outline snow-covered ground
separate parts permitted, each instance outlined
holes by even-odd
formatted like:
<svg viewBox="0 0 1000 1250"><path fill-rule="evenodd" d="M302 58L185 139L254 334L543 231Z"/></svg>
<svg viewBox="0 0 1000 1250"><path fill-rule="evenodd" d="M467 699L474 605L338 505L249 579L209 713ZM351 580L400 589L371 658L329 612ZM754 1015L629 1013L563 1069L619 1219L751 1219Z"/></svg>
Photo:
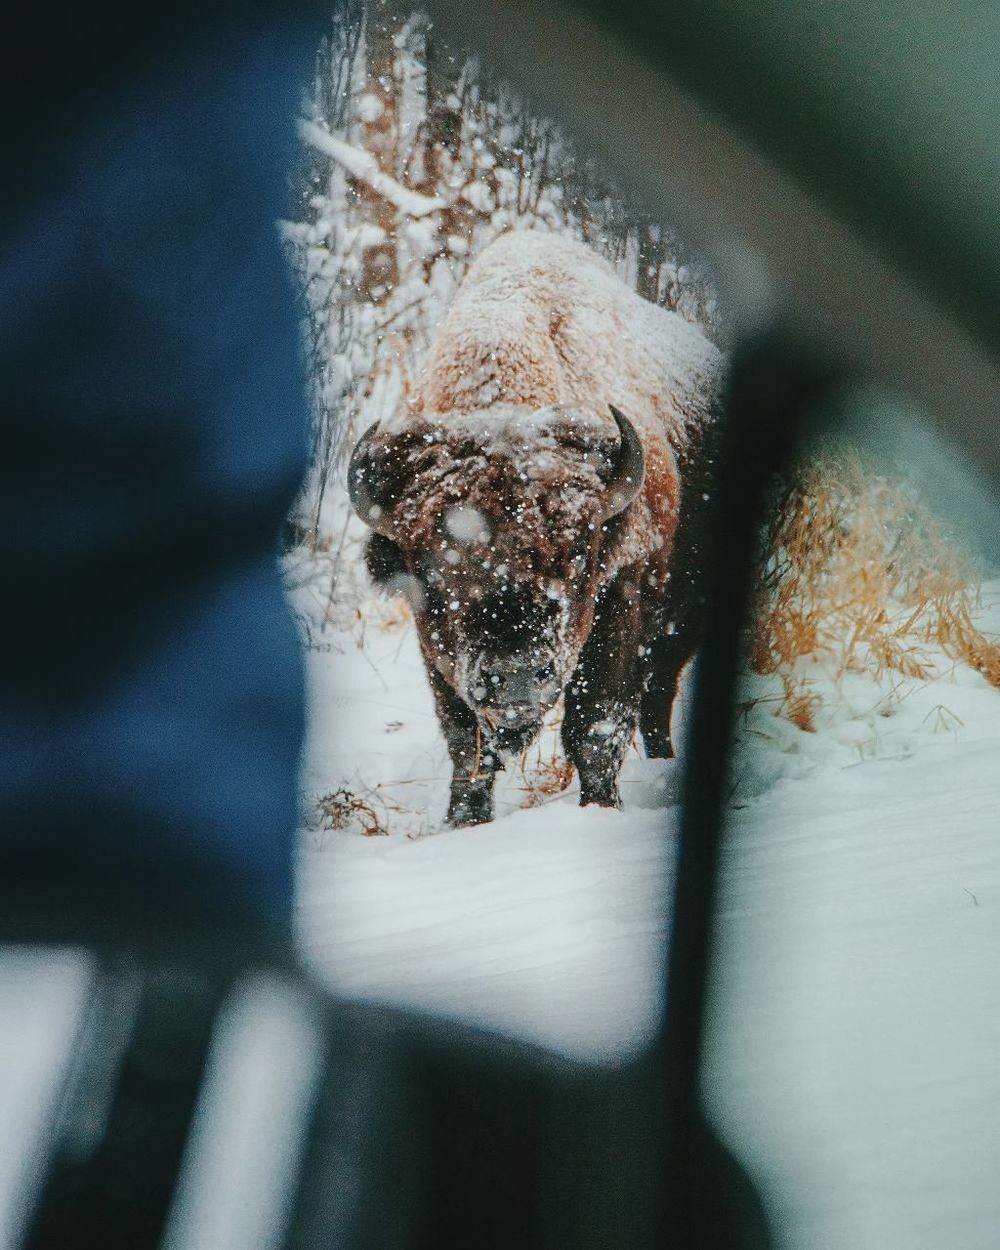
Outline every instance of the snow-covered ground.
<svg viewBox="0 0 1000 1250"><path fill-rule="evenodd" d="M780 1246L861 1250L934 1250L939 1247L992 1250L1000 1243L1000 1118L1000 743L1000 695L994 695L993 733L968 742L942 737L906 759L869 761L840 771L823 770L808 778L782 781L735 820L726 851L718 913L716 979L706 1078L709 1105L725 1136L749 1164L770 1203Z"/></svg>
<svg viewBox="0 0 1000 1250"><path fill-rule="evenodd" d="M782 1245L912 1250L946 1244L990 1248L1000 1240L1000 1197L992 1182L1000 1135L993 1109L1000 1083L1000 697L979 674L938 654L936 680L892 682L849 673L837 685L821 664L804 675L821 699L814 734L773 715L780 703L778 679L751 679L743 718L719 906L716 975L706 1083L712 1111L737 1150L749 1159L770 1203ZM496 822L479 828L441 831L449 771L410 623L374 600L367 607L365 632L332 632L310 656L313 718L304 782L311 826L302 833L298 927L305 956L320 978L352 995L411 1004L501 1028L581 1058L618 1060L640 1047L656 1023L668 921L661 903L674 866L681 762L627 762L622 812L578 808L575 793L539 794L540 768L555 750L551 733L526 761L528 780L515 771L504 778ZM369 804L340 830L321 827L315 801L340 787ZM985 586L982 628L1000 633L1000 581ZM361 836L374 813L387 834Z"/></svg>

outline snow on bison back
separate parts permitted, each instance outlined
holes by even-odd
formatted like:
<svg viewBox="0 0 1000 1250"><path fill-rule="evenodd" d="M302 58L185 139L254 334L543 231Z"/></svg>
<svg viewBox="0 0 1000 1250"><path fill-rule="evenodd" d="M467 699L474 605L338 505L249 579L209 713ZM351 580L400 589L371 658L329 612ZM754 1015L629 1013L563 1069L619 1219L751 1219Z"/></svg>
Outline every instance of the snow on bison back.
<svg viewBox="0 0 1000 1250"><path fill-rule="evenodd" d="M548 710L564 695L563 745L580 776L581 802L619 806L618 773L638 727L648 756L672 756L670 722L679 673L696 646L701 613L699 538L710 493L712 435L724 358L695 325L638 297L593 251L569 238L533 230L504 235L484 250L461 284L430 353L417 393L407 408L363 434L351 458L349 488L354 508L373 531L366 552L375 580L408 594L414 607L421 650L453 766L448 822L456 826L492 819L494 773L533 741Z"/></svg>

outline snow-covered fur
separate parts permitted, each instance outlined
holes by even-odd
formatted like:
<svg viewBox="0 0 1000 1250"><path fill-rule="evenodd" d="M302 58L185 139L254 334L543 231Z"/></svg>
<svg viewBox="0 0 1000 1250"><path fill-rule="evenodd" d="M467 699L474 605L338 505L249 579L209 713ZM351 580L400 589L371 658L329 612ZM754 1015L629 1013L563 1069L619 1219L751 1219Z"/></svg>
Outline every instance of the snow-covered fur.
<svg viewBox="0 0 1000 1250"><path fill-rule="evenodd" d="M696 645L700 607L698 538L710 484L710 451L723 359L697 327L635 295L589 248L567 237L524 230L504 235L485 250L466 276L432 347L417 393L408 407L361 438L352 463L355 503L376 532L369 543L369 568L378 579L408 594L415 607L422 650L455 770L449 819L453 825L491 819L494 770L533 739L547 710L565 693L564 744L580 775L582 802L618 804L617 776L627 747L640 726L648 755L671 755L670 714L679 672ZM621 409L639 437L646 471L643 487L626 508L609 516L609 492L618 489L625 443L608 405Z"/></svg>

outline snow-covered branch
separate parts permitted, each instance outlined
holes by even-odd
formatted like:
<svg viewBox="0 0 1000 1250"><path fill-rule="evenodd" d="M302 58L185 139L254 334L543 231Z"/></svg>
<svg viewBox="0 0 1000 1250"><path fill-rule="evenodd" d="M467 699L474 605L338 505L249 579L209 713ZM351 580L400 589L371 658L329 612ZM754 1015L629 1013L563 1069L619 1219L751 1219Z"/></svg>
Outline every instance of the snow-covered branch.
<svg viewBox="0 0 1000 1250"><path fill-rule="evenodd" d="M371 154L338 139L313 122L301 118L299 125L299 134L303 141L337 161L351 174L398 208L402 214L414 218L423 217L446 206L446 201L440 197L431 197L410 190L382 171Z"/></svg>

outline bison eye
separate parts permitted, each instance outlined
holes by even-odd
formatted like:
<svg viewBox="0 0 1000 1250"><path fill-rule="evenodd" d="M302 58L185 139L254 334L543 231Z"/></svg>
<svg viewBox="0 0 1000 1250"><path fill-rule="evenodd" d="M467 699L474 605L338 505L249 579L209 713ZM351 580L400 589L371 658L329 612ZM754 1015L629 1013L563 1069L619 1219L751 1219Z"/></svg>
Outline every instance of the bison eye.
<svg viewBox="0 0 1000 1250"><path fill-rule="evenodd" d="M548 681L555 677L555 670L553 665L550 663L536 669L534 675L536 680L543 683Z"/></svg>

